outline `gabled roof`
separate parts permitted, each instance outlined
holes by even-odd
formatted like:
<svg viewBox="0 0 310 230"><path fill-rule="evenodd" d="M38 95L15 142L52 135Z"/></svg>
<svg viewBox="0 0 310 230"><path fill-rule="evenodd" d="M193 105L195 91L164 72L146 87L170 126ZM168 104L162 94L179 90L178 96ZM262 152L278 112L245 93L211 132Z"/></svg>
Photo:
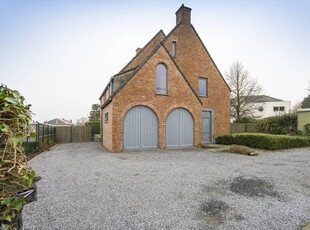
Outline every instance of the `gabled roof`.
<svg viewBox="0 0 310 230"><path fill-rule="evenodd" d="M109 85L114 78L122 76L129 77L134 71L137 67L136 65L136 67L125 71L112 76L110 79L109 83L106 86L99 98L99 101L103 96L104 94L107 90Z"/></svg>
<svg viewBox="0 0 310 230"><path fill-rule="evenodd" d="M258 95L254 96L250 96L252 97L256 100L255 101L259 103L260 102L279 102L283 101L283 100L275 98L265 95Z"/></svg>
<svg viewBox="0 0 310 230"><path fill-rule="evenodd" d="M75 125L71 122L73 121L69 121L63 118L63 119L56 118L51 120L45 122L45 123L55 125Z"/></svg>
<svg viewBox="0 0 310 230"><path fill-rule="evenodd" d="M112 94L105 102L102 106L102 108L104 107L111 102L113 98L130 80L153 55L161 46L163 46L168 55L173 62L180 73L200 103L202 104L202 102L199 97L190 84L173 57L171 56L169 52L164 45L164 43L183 22L181 21L171 30L167 36L166 36L162 30L161 30L142 48L140 52L139 52L130 60L120 72L112 77L102 93L99 99L101 99L103 95L104 95L108 88L114 78L123 74L128 73L126 77L126 78L123 79L122 83L118 89L114 92ZM159 35L163 35L164 37L154 49L136 66L128 70L125 69L132 64L149 46ZM210 58L216 69L230 91L231 91L230 88L222 75L214 61L205 46L198 34L192 24L191 26L192 28L202 45L204 49Z"/></svg>
<svg viewBox="0 0 310 230"><path fill-rule="evenodd" d="M137 66L131 74L127 76L126 80L123 83L115 92L113 92L109 99L100 107L103 108L110 103L115 95L127 84L130 80L142 67L153 55L159 48L162 45L160 44L158 45L157 45L147 57L143 60L141 64ZM105 93L106 89L105 90L102 94L100 98L101 98L104 93ZM112 77L111 80L113 79ZM119 75L118 73L117 75Z"/></svg>
<svg viewBox="0 0 310 230"><path fill-rule="evenodd" d="M162 42L165 42L171 35L182 23L182 21L176 25L169 33Z"/></svg>
<svg viewBox="0 0 310 230"><path fill-rule="evenodd" d="M160 42L152 51L142 62L132 73L120 87L114 92L113 93L107 101L103 104L101 108L103 108L110 103L115 95L125 87L125 86L135 75L147 62L157 51L160 47L163 47L165 51L168 55L180 73L191 90L201 105L202 105L202 102L199 97L189 83L187 79L184 74L179 67L172 56L171 56L169 52L164 45L163 42Z"/></svg>
<svg viewBox="0 0 310 230"><path fill-rule="evenodd" d="M136 54L122 69L120 72L121 73L126 70L127 67L137 58L143 54L145 50L157 37L161 35L164 36L165 39L166 36L163 31L164 30L160 30L145 46L137 53Z"/></svg>
<svg viewBox="0 0 310 230"><path fill-rule="evenodd" d="M228 89L231 91L231 90L225 79L221 73L213 59L205 46L202 40L195 29L193 25L191 23L191 26L193 30L198 38L204 49L210 58L216 69L219 74L225 83Z"/></svg>
<svg viewBox="0 0 310 230"><path fill-rule="evenodd" d="M192 24L191 25L190 23L191 27L198 38L204 49L208 56L209 56L217 71L223 80L230 91L231 91L231 90L227 83L225 79L218 68L212 57L208 51L199 35ZM183 22L182 21L178 23L169 33L163 41L164 43ZM180 8L183 6L184 8L184 3Z"/></svg>
<svg viewBox="0 0 310 230"><path fill-rule="evenodd" d="M106 86L99 98L99 100L100 100L107 90L109 85L110 85L113 79L118 76L122 74L124 74L131 71L131 70L135 70L143 61L145 58L139 63L133 67L129 69L125 69L134 62L139 57L144 54L146 49L150 46L151 43L161 36L167 37L166 36L163 31L164 30L160 30L159 32L155 34L153 38L131 59L122 69L118 74L114 75L111 77L109 82ZM146 58L148 55L150 54L146 54ZM129 76L128 76L129 78L131 77Z"/></svg>
<svg viewBox="0 0 310 230"><path fill-rule="evenodd" d="M252 96L248 96L240 97L250 103L256 103L273 102L279 102L283 101L283 100L275 98L265 95L256 95ZM233 103L236 99L237 98L232 98L231 100Z"/></svg>

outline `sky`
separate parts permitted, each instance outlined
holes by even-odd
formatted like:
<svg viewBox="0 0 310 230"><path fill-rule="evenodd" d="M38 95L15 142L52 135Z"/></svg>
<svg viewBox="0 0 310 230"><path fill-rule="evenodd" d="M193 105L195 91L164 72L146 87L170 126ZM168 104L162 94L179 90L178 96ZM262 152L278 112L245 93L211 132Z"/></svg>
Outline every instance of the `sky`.
<svg viewBox="0 0 310 230"><path fill-rule="evenodd" d="M219 69L224 76L234 62L239 61L250 74L264 89L264 94L284 100L290 100L293 106L307 95L306 89L310 82L310 0L203 0L135 1L55 0L0 0L0 82L20 92L32 106L33 120L42 122L56 118L63 118L75 121L82 117L88 117L92 104L99 103L99 98L110 78L117 73L134 57L136 48L143 47L161 28L167 35L176 24L175 13L182 4L192 9L191 21Z"/></svg>

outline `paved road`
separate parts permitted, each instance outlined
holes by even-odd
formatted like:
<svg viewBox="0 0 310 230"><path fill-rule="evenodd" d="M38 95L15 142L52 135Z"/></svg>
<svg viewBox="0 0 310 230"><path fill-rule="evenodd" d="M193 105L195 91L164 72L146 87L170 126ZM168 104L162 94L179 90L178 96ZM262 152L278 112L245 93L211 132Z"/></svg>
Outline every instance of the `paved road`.
<svg viewBox="0 0 310 230"><path fill-rule="evenodd" d="M178 150L135 152L113 154L109 153L97 143L81 143L79 144L63 144L55 146L52 151L46 152L31 160L30 164L42 178L38 183L38 200L34 203L26 205L23 212L24 224L25 229L140 229L275 229L300 229L310 221L310 148L275 152L267 152L254 157L225 153L219 153L208 150Z"/></svg>

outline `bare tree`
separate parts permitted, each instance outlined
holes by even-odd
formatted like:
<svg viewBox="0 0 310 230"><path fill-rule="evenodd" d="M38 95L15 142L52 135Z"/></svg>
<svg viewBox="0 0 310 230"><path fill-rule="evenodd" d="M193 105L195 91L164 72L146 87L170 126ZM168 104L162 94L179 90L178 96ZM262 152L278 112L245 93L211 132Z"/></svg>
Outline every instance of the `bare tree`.
<svg viewBox="0 0 310 230"><path fill-rule="evenodd" d="M231 116L237 120L237 121L245 117L252 117L258 108L257 109L258 96L262 92L262 88L255 79L251 78L249 73L243 66L239 61L236 61L230 68L228 73L226 73L226 79L231 89Z"/></svg>
<svg viewBox="0 0 310 230"><path fill-rule="evenodd" d="M303 102L299 101L297 102L292 106L291 111L292 113L296 113L298 110L302 108L302 103Z"/></svg>
<svg viewBox="0 0 310 230"><path fill-rule="evenodd" d="M88 120L86 117L82 117L76 120L76 125L79 126L84 126L85 124Z"/></svg>
<svg viewBox="0 0 310 230"><path fill-rule="evenodd" d="M310 108L310 82L309 85L307 89L308 96L305 97L301 103L301 107L304 108Z"/></svg>

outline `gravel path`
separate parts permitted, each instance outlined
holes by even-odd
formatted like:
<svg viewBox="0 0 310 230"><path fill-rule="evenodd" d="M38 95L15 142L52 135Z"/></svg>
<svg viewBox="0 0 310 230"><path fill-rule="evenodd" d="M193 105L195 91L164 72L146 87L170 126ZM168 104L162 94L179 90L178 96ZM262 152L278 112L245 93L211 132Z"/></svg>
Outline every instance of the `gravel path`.
<svg viewBox="0 0 310 230"><path fill-rule="evenodd" d="M23 213L24 225L25 229L137 229L266 229L302 229L310 220L310 148L263 153L258 156L254 157L225 153L218 153L211 150L178 150L135 152L112 154L108 152L98 143L80 143L78 144L61 144L31 160L30 164L42 178L38 183L38 200L25 206Z"/></svg>

